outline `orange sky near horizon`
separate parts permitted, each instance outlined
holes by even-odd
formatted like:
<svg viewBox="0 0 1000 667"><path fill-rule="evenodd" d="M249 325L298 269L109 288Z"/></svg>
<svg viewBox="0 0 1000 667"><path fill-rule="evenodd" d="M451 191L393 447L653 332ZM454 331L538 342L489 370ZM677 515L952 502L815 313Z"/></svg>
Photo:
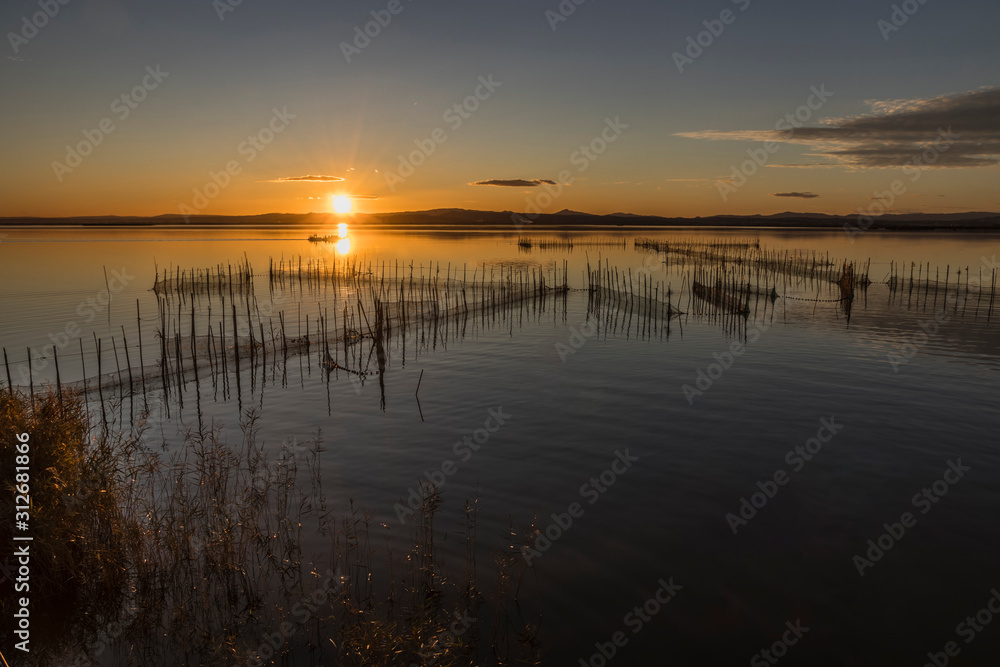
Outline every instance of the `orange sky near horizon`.
<svg viewBox="0 0 1000 667"><path fill-rule="evenodd" d="M821 170L763 169L725 202L721 197L719 180L688 173L687 177L637 181L624 180L618 165L596 166L589 175L575 176L572 183L529 187L478 186L458 183L445 172L417 173L393 192L375 169L360 178L343 168L347 181L332 183L267 182L291 169L285 163L280 170L262 162L237 174L216 194L211 174L223 174L225 169L209 171L200 183L180 168L173 179L160 173L149 180L129 165L115 166L113 156L104 164L86 164L60 184L32 181L12 173L0 188L0 216L60 217L101 215L150 216L190 212L212 215L257 215L267 213L331 213L335 195L353 196L354 212L372 214L445 208L552 213L564 209L600 214L620 212L675 217L768 214L790 211L851 215L868 208L897 181L905 184L905 192L895 197L890 213L950 213L970 211L1000 211L1000 197L994 189L995 169L927 169L915 184L893 169L841 170ZM825 193L815 198L776 197L771 194L779 190ZM283 162L276 148L272 156ZM292 173L308 173L308 166ZM325 169L323 173L338 173L338 169Z"/></svg>

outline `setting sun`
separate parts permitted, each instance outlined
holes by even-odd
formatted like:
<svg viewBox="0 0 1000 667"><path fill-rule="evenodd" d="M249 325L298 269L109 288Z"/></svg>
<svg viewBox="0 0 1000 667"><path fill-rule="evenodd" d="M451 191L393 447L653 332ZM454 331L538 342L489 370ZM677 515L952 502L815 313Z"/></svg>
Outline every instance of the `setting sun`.
<svg viewBox="0 0 1000 667"><path fill-rule="evenodd" d="M333 198L333 208L336 213L342 214L351 212L353 206L352 201L349 197L342 195L338 195Z"/></svg>

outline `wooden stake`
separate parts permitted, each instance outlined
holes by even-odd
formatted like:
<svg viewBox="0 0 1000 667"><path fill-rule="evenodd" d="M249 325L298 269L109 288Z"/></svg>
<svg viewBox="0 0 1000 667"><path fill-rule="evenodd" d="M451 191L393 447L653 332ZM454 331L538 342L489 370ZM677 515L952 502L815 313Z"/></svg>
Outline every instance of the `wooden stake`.
<svg viewBox="0 0 1000 667"><path fill-rule="evenodd" d="M13 395L13 386L10 373L9 362L7 352L5 346L3 349L4 359L8 384L9 391L12 397Z"/></svg>
<svg viewBox="0 0 1000 667"><path fill-rule="evenodd" d="M32 408L33 411L34 409L33 378L32 370L31 357L30 347L27 348L27 361L29 369L29 390Z"/></svg>
<svg viewBox="0 0 1000 667"><path fill-rule="evenodd" d="M126 359L128 368L128 372L130 383L130 396L134 394L134 390L133 377L128 350L127 338L125 332L124 326L122 326L123 336L123 341Z"/></svg>
<svg viewBox="0 0 1000 667"><path fill-rule="evenodd" d="M139 366L144 395L145 393L145 375L143 357L143 355L141 325L140 308L139 299L137 299L137 328L139 347Z"/></svg>
<svg viewBox="0 0 1000 667"><path fill-rule="evenodd" d="M85 364L84 352L82 342L82 338L79 338L78 341L80 350L82 371L83 375L83 390L86 408L89 413L89 402L87 384L87 376Z"/></svg>
<svg viewBox="0 0 1000 667"><path fill-rule="evenodd" d="M107 421L105 405L103 394L102 361L101 339L97 338L96 333L94 334L97 352L98 376L99 399L101 404L102 422L106 427Z"/></svg>
<svg viewBox="0 0 1000 667"><path fill-rule="evenodd" d="M57 388L58 399L61 407L62 407L63 403L61 385L61 379L59 367L58 360L57 346L53 346L53 351L55 370L56 370Z"/></svg>

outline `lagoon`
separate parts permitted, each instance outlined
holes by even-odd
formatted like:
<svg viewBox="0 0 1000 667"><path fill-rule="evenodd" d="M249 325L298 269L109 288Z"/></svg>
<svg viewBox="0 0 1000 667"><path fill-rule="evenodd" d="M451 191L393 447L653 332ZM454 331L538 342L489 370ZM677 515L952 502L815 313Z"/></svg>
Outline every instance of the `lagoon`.
<svg viewBox="0 0 1000 667"><path fill-rule="evenodd" d="M349 230L349 243L309 243L303 230L14 229L3 239L0 336L16 386L32 349L31 384L56 383L55 354L62 384L79 386L87 378L90 415L126 427L143 419L147 444L167 456L184 452L186 431L215 427L229 442L238 442L249 410L256 415L257 440L269 462L314 455L323 478L322 502L342 516L361 506L395 545L413 530L422 481L433 483L441 497L435 526L442 572L460 573L468 557L460 537L466 500L474 499L479 511L475 566L483 582L492 581L496 551L521 556L518 605L548 664L643 664L671 659L686 664L728 664L786 651L789 664L923 664L990 595L1000 541L999 450L1000 342L994 301L997 235L869 232L854 239L826 230L624 229L566 233L533 229L530 247L506 230L405 232L368 227ZM380 320L363 302L372 282L432 289L443 295L438 306L425 305L405 328L392 302ZM252 266L252 301L241 292L164 282L175 270L226 268ZM232 336L234 318L239 335L274 345L221 367L218 336ZM872 284L855 286L852 300L830 279L846 261L867 269ZM986 630L962 649L962 657L984 661L997 654L1000 637ZM304 267L361 266L353 282L297 274L299 257ZM775 253L790 269L761 272L743 261L759 248ZM309 631L282 640L285 659L309 660ZM329 557L329 536L303 534L304 559ZM106 381L103 418L94 380L98 339ZM207 359L196 376L183 363L189 344ZM164 350L182 365L164 375L158 358ZM377 346L373 340L377 320L394 331ZM664 244L667 251L636 246L639 237ZM738 315L726 306L743 284ZM139 341L149 381L139 381ZM135 377L124 373L125 339ZM726 293L695 293L697 281ZM491 665L496 656L484 647L479 660ZM275 281L273 265L291 272ZM467 307L474 293L483 307Z"/></svg>

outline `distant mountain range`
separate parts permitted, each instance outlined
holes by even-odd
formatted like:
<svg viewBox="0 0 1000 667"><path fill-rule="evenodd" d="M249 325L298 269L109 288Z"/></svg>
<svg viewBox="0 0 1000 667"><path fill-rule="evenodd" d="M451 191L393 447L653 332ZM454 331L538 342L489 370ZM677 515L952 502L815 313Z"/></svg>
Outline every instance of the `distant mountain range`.
<svg viewBox="0 0 1000 667"><path fill-rule="evenodd" d="M859 221L857 214L844 216L815 213L786 212L768 215L723 215L689 218L654 216L620 212L607 215L597 215L565 209L552 214L530 215L506 211L482 211L452 208L442 208L422 211L369 214L338 215L331 213L312 213L302 214L272 213L250 216L229 216L201 215L188 218L175 214L165 214L153 217L121 216L98 216L51 218L19 217L0 218L0 225L88 226L113 227L144 226L191 226L206 227L229 226L326 228L341 221L354 225L383 225L395 227L450 227L473 228L483 226L523 230L535 228L553 228L568 229L601 226L624 227L676 226L697 227L752 227L839 228L845 225L875 229L916 230L946 229L955 230L1000 230L1000 212L969 212L944 214L922 213L890 214L873 218L871 223Z"/></svg>

